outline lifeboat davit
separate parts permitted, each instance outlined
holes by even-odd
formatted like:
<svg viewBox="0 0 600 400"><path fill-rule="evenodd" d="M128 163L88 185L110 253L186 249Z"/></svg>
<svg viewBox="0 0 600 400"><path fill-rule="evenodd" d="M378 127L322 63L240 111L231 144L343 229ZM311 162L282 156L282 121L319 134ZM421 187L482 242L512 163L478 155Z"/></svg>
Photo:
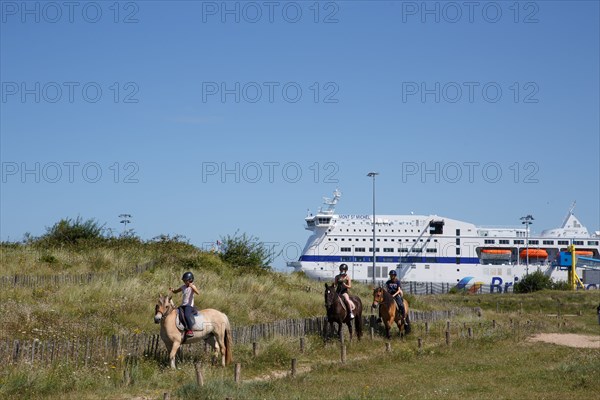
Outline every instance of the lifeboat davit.
<svg viewBox="0 0 600 400"><path fill-rule="evenodd" d="M547 258L548 254L546 250L542 249L525 249L520 252L520 257L523 258L527 258L527 255L529 255L529 258Z"/></svg>

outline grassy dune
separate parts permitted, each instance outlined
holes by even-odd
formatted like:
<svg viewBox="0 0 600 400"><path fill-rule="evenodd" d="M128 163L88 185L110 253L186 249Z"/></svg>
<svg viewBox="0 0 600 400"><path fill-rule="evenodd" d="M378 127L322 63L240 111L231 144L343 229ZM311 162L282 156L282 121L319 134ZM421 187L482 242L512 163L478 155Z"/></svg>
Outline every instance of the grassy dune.
<svg viewBox="0 0 600 400"><path fill-rule="evenodd" d="M0 398L95 399L161 399L166 391L174 398L199 399L368 399L493 399L587 399L596 397L600 378L600 348L578 349L526 340L535 333L573 333L600 336L595 309L600 301L600 292L567 292L545 291L527 295L462 295L422 296L411 298L413 308L423 310L445 310L455 307L481 307L483 316L468 315L451 320L451 345L445 343L445 320L432 323L427 335L423 324L415 323L413 335L403 340L395 336L391 342L391 352L386 351L384 338L378 337L348 344L346 364L341 364L339 343L325 343L318 337L306 337L305 353L300 353L298 339L276 338L260 343L259 356L254 358L250 344L235 347L235 362L242 363L242 383L233 383L233 368L212 367L207 355L202 364L206 385L197 388L193 364L185 363L175 372L154 359L140 360L126 380L123 361L100 366L75 368L71 365L5 367L0 370ZM217 256L186 246L174 249L145 246L125 249L104 248L79 251L58 250L41 252L25 248L1 247L0 275L17 274L37 275L95 273L99 278L83 285L48 285L41 287L4 287L0 292L0 339L44 339L120 334L139 332L156 333L158 329L151 319L157 294L177 285L184 270L193 270L201 294L197 301L201 308L210 307L225 311L235 325L245 325L282 319L323 315L322 284L300 276L269 273L258 275L244 273L223 263ZM131 266L152 260L156 261L153 268L140 274L120 273ZM370 287L357 284L354 291L368 304L370 300ZM298 375L291 378L289 371L292 357L297 359ZM474 338L467 338L467 327L473 328ZM418 348L417 337L422 338L423 348Z"/></svg>

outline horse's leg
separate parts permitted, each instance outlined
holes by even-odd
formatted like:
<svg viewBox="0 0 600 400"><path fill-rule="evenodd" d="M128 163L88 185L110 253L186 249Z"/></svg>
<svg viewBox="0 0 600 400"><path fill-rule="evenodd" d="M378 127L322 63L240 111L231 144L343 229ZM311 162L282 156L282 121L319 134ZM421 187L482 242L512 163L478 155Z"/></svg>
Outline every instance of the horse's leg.
<svg viewBox="0 0 600 400"><path fill-rule="evenodd" d="M179 349L181 345L181 342L179 341L174 341L171 346L169 358L170 358L170 365L172 369L175 369L176 367L175 363L175 359L177 352Z"/></svg>
<svg viewBox="0 0 600 400"><path fill-rule="evenodd" d="M402 319L398 319L396 322L396 324L399 330L399 333L400 337L403 337L403 328L404 324Z"/></svg>
<svg viewBox="0 0 600 400"><path fill-rule="evenodd" d="M347 324L349 332L349 340L351 343L353 335L352 326L352 320L351 320L347 322Z"/></svg>
<svg viewBox="0 0 600 400"><path fill-rule="evenodd" d="M225 333L224 331L222 332L215 333L215 340L217 347L218 345L219 352L221 356L221 363L224 368L226 366L225 357L226 349L226 345L224 339ZM220 331L223 329L219 329Z"/></svg>
<svg viewBox="0 0 600 400"><path fill-rule="evenodd" d="M386 319L384 324L385 326L386 333L386 337L388 340L391 339L391 335L390 332L392 323L393 322L388 319Z"/></svg>

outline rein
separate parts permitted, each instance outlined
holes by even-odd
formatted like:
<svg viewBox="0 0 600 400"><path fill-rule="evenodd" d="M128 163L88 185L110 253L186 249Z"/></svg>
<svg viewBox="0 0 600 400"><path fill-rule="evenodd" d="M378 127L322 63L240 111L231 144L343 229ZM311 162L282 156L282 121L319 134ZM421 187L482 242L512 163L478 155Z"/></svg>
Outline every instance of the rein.
<svg viewBox="0 0 600 400"><path fill-rule="evenodd" d="M171 304L167 304L169 305L165 306L165 312L163 313L159 311L159 312L161 315L161 321L165 321L163 320L177 307L173 307Z"/></svg>

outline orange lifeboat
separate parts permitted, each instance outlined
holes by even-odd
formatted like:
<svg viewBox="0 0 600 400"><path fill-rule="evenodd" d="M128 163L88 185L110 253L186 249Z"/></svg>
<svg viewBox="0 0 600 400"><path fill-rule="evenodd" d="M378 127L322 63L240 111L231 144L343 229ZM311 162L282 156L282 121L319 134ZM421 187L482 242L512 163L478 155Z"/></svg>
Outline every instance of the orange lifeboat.
<svg viewBox="0 0 600 400"><path fill-rule="evenodd" d="M527 255L529 255L529 258L547 258L548 254L546 250L542 249L525 249L520 252L520 257L523 258L527 258Z"/></svg>
<svg viewBox="0 0 600 400"><path fill-rule="evenodd" d="M589 256L589 257L593 256L593 251L581 250L576 250L576 255L581 256Z"/></svg>
<svg viewBox="0 0 600 400"><path fill-rule="evenodd" d="M511 254L511 250L505 249L482 249L481 252L485 254L496 255L509 255Z"/></svg>
<svg viewBox="0 0 600 400"><path fill-rule="evenodd" d="M511 250L507 249L481 249L481 259L490 260L505 260L510 259L511 255Z"/></svg>

